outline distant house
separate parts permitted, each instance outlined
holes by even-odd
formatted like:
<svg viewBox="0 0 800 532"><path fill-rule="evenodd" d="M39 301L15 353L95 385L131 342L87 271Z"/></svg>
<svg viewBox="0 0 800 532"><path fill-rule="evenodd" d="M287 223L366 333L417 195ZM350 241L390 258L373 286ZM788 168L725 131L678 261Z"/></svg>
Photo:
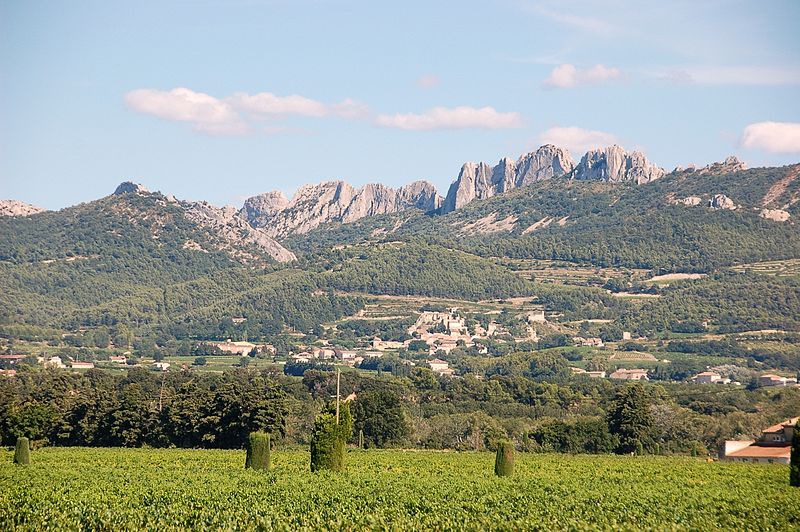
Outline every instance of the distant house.
<svg viewBox="0 0 800 532"><path fill-rule="evenodd" d="M645 369L618 369L609 375L610 379L624 380L633 380L638 381L645 380L649 380L647 373L649 371Z"/></svg>
<svg viewBox="0 0 800 532"><path fill-rule="evenodd" d="M800 420L799 416L784 421L763 430L760 438L755 441L726 441L723 448L722 456L724 460L744 462L759 462L789 464L791 449L791 443L795 426Z"/></svg>
<svg viewBox="0 0 800 532"><path fill-rule="evenodd" d="M66 367L60 357L54 356L50 357L38 357L36 361L46 367L61 368L66 368Z"/></svg>
<svg viewBox="0 0 800 532"><path fill-rule="evenodd" d="M5 377L15 377L17 372L16 370L10 369L0 369L0 376Z"/></svg>
<svg viewBox="0 0 800 532"><path fill-rule="evenodd" d="M12 365L18 363L18 362L26 357L26 355L17 354L19 355L8 354L10 355L0 355L0 360L6 361L7 362Z"/></svg>
<svg viewBox="0 0 800 532"><path fill-rule="evenodd" d="M300 353L291 355L289 358L292 362L297 363L308 363L312 357L312 354L307 352L302 352Z"/></svg>
<svg viewBox="0 0 800 532"><path fill-rule="evenodd" d="M578 337L574 337L573 342L578 345L588 347L602 347L604 344L601 338L595 337L588 338Z"/></svg>
<svg viewBox="0 0 800 532"><path fill-rule="evenodd" d="M797 384L797 378L787 378L772 374L767 374L759 376L759 386L791 386Z"/></svg>
<svg viewBox="0 0 800 532"><path fill-rule="evenodd" d="M71 364L72 369L92 369L95 367L93 362L84 362L76 361Z"/></svg>
<svg viewBox="0 0 800 532"><path fill-rule="evenodd" d="M451 376L454 374L454 370L450 368L448 362L437 358L428 361L429 366L430 366L432 371L438 374L442 375Z"/></svg>
<svg viewBox="0 0 800 532"><path fill-rule="evenodd" d="M384 341L377 337L372 340L372 348L378 350L399 349L405 346L403 342L395 341Z"/></svg>
<svg viewBox="0 0 800 532"><path fill-rule="evenodd" d="M127 362L127 357L123 355L121 356L111 356L109 357L109 361L114 363L121 364L126 364Z"/></svg>
<svg viewBox="0 0 800 532"><path fill-rule="evenodd" d="M715 372L707 371L696 374L692 379L696 383L700 383L704 384L715 383L722 379L721 375Z"/></svg>
<svg viewBox="0 0 800 532"><path fill-rule="evenodd" d="M165 371L169 370L170 364L166 362L155 362L153 365L154 368L160 371Z"/></svg>
<svg viewBox="0 0 800 532"><path fill-rule="evenodd" d="M229 338L227 341L218 343L217 346L221 351L229 354L246 355L250 353L253 349L257 349L258 345L248 342L232 342Z"/></svg>
<svg viewBox="0 0 800 532"><path fill-rule="evenodd" d="M606 378L606 374L607 375L605 371L587 371L586 374L591 378Z"/></svg>

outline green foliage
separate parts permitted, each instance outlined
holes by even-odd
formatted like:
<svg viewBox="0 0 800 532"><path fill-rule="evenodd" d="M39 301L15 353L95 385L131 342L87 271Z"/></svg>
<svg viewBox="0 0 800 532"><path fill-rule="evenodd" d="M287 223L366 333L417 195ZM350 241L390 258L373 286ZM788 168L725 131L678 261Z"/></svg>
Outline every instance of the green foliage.
<svg viewBox="0 0 800 532"><path fill-rule="evenodd" d="M597 529L652 530L793 530L796 526L797 489L787 489L785 468L721 462L710 463L681 457L575 456L517 453L514 476L501 482L489 473L494 455L489 453L465 453L368 451L351 454L346 475L322 475L309 472L307 451L282 451L278 468L262 479L241 468L241 450L129 449L44 448L36 453L36 468L14 468L9 459L0 461L0 520L3 529L36 530L161 530L165 529L364 530L574 530ZM667 504L643 504L643 501L671 501Z"/></svg>
<svg viewBox="0 0 800 532"><path fill-rule="evenodd" d="M352 409L354 420L354 426L359 432L359 447L376 447L380 448L395 445L404 441L410 433L410 427L407 421L397 394L387 390L378 390L359 393Z"/></svg>
<svg viewBox="0 0 800 532"><path fill-rule="evenodd" d="M538 449L548 452L579 453L599 454L612 452L616 446L614 439L609 432L607 424L603 419L580 419L572 423L555 420L546 421L528 434L537 445Z"/></svg>
<svg viewBox="0 0 800 532"><path fill-rule="evenodd" d="M353 421L348 402L340 403L339 421L337 425L335 403L330 403L315 419L310 448L312 472L327 470L339 472L344 471L345 461L346 443L352 435Z"/></svg>
<svg viewBox="0 0 800 532"><path fill-rule="evenodd" d="M619 439L615 452L620 453L634 453L641 454L644 448L651 445L654 421L649 409L650 403L645 390L641 382L622 386L615 396L608 416L609 432Z"/></svg>
<svg viewBox="0 0 800 532"><path fill-rule="evenodd" d="M513 443L506 441L499 443L496 452L494 471L496 476L510 476L514 473L515 453Z"/></svg>
<svg viewBox="0 0 800 532"><path fill-rule="evenodd" d="M262 432L251 432L248 437L246 449L246 455L245 468L250 468L258 470L270 470L270 438L269 434Z"/></svg>
<svg viewBox="0 0 800 532"><path fill-rule="evenodd" d="M800 487L800 421L793 427L793 434L790 458L790 486L796 487Z"/></svg>
<svg viewBox="0 0 800 532"><path fill-rule="evenodd" d="M17 438L13 460L14 464L23 465L28 465L30 462L30 447L28 438L24 437Z"/></svg>

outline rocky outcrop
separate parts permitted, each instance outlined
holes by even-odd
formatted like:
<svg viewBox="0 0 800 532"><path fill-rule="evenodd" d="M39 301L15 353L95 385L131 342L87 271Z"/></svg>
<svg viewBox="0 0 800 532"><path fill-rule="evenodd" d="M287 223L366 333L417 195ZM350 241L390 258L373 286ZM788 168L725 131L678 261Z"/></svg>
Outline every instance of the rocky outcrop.
<svg viewBox="0 0 800 532"><path fill-rule="evenodd" d="M584 155L575 169L574 175L575 179L584 180L596 180L614 183L627 182L633 182L637 184L644 184L655 180L665 175L665 171L648 161L643 153L636 151L629 153L616 144L602 149L592 150Z"/></svg>
<svg viewBox="0 0 800 532"><path fill-rule="evenodd" d="M246 261L257 258L246 249L253 246L279 262L289 262L297 259L294 254L282 246L267 234L263 229L255 228L232 206L218 208L206 202L180 202L181 206L184 210L187 218L198 226L206 230L212 238L211 241L217 250L224 251L236 258ZM197 244L192 242L186 242L185 247L196 249Z"/></svg>
<svg viewBox="0 0 800 532"><path fill-rule="evenodd" d="M719 174L732 173L745 170L747 169L747 165L735 156L730 156L721 162L715 162L697 170L698 173L705 174L705 173L712 174Z"/></svg>
<svg viewBox="0 0 800 532"><path fill-rule="evenodd" d="M732 199L727 196L723 194L714 194L709 201L709 207L713 209L720 210L735 210L737 206Z"/></svg>
<svg viewBox="0 0 800 532"><path fill-rule="evenodd" d="M140 184L135 183L133 182L127 181L120 184L114 191L113 195L120 195L130 193L142 194L146 194L150 192L149 190Z"/></svg>
<svg viewBox="0 0 800 532"><path fill-rule="evenodd" d="M427 212L437 209L442 201L432 184L422 181L418 181L396 189L380 184L368 184L360 188L355 188L341 180L302 186L290 201L282 203L275 192L247 199L241 213L251 224L262 229L272 237L284 237L290 234L303 234L325 223L332 222L349 223L365 217L398 212L409 209L419 209Z"/></svg>
<svg viewBox="0 0 800 532"><path fill-rule="evenodd" d="M11 217L20 216L28 216L47 211L45 209L38 207L16 200L0 200L0 216L7 216Z"/></svg>
<svg viewBox="0 0 800 532"><path fill-rule="evenodd" d="M791 216L789 212L785 210L781 209L761 209L759 215L763 218L774 221L783 222L789 220Z"/></svg>
<svg viewBox="0 0 800 532"><path fill-rule="evenodd" d="M574 162L568 151L552 145L544 145L534 152L523 155L515 162L508 158L501 159L497 165L492 167L485 163L464 163L458 177L451 185L442 206L442 212L446 213L458 209L476 199L483 199L540 181L569 174L574 169Z"/></svg>

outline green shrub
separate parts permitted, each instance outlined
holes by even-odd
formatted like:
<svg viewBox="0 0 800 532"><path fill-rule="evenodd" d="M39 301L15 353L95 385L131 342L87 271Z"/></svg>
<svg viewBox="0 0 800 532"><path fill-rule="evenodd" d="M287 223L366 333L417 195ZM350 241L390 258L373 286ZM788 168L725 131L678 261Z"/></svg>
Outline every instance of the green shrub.
<svg viewBox="0 0 800 532"><path fill-rule="evenodd" d="M507 441L499 443L496 454L495 471L496 476L512 476L514 469L514 463L515 459L514 454L514 447L512 443Z"/></svg>
<svg viewBox="0 0 800 532"><path fill-rule="evenodd" d="M335 405L331 404L321 413L316 417L310 446L311 456L311 471L314 472L322 470L343 471L345 466L345 445L352 433L353 422L348 403L343 403L340 407L340 420L337 426L335 412Z"/></svg>
<svg viewBox="0 0 800 532"><path fill-rule="evenodd" d="M245 468L250 468L258 470L270 470L270 438L269 434L262 432L251 432L248 438L246 450L247 450Z"/></svg>
<svg viewBox="0 0 800 532"><path fill-rule="evenodd" d="M29 442L28 438L24 437L19 437L16 442L16 446L13 461L15 464L26 465L30 464L30 449Z"/></svg>

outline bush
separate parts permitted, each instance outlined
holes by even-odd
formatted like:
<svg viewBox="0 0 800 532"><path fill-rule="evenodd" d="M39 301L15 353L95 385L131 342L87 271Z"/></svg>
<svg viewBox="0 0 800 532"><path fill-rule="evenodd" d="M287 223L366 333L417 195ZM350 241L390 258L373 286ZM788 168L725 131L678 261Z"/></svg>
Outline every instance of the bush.
<svg viewBox="0 0 800 532"><path fill-rule="evenodd" d="M790 459L790 485L796 487L800 487L800 421L794 426Z"/></svg>
<svg viewBox="0 0 800 532"><path fill-rule="evenodd" d="M269 434L262 432L251 432L248 438L246 452L247 450L245 468L250 468L258 470L270 470L270 438Z"/></svg>
<svg viewBox="0 0 800 532"><path fill-rule="evenodd" d="M496 452L495 473L498 476L510 476L513 474L514 466L514 448L512 443L508 441L504 441L499 444Z"/></svg>
<svg viewBox="0 0 800 532"><path fill-rule="evenodd" d="M314 472L322 470L343 471L345 466L344 462L345 456L345 444L352 434L353 422L348 403L341 403L340 408L340 422L336 424L335 404L331 403L326 409L316 417L310 446L311 462L311 471Z"/></svg>
<svg viewBox="0 0 800 532"><path fill-rule="evenodd" d="M30 449L29 442L28 438L24 437L17 438L15 451L13 461L15 464L24 465L28 465L30 462Z"/></svg>

